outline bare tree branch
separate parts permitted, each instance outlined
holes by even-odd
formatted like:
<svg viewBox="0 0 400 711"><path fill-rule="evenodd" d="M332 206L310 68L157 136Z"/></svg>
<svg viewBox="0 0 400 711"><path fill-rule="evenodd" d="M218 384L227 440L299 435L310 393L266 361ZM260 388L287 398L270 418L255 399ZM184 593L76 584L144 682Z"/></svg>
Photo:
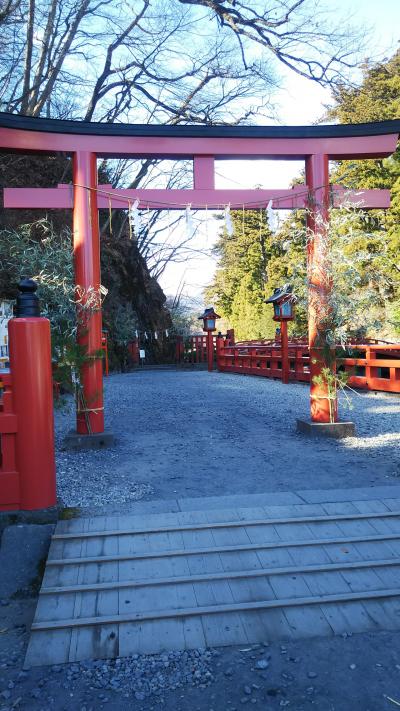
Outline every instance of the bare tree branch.
<svg viewBox="0 0 400 711"><path fill-rule="evenodd" d="M280 81L275 71L281 67L324 84L339 82L354 64L360 43L353 30L321 9L317 12L318 0L137 0L128 4L122 0L0 0L0 97L2 110L36 116L41 115L108 122L125 121L171 124L239 124L257 117L273 116L272 93ZM138 236L138 248L149 264L154 276L160 275L170 261L180 261L197 252L180 224L181 216L160 218L158 211L143 216L143 228ZM121 161L117 167L104 163L101 169L114 186L143 187L165 183L167 187L187 187L191 179L186 165L167 166L158 160L148 159L131 164ZM128 231L126 211L112 212L111 219L116 238ZM110 229L110 216L102 217L102 234Z"/></svg>

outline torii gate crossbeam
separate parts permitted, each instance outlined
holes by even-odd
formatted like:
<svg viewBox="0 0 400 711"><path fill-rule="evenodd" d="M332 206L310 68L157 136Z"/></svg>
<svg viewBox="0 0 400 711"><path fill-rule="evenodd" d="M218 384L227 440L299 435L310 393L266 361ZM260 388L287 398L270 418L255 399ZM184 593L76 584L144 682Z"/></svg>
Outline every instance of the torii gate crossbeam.
<svg viewBox="0 0 400 711"><path fill-rule="evenodd" d="M4 208L72 208L76 284L85 292L90 289L98 290L100 285L100 247L97 209L107 207L126 209L128 202L138 199L141 207L156 209L182 209L189 203L195 208L218 208L230 203L231 207L252 209L265 206L271 199L274 209L308 208L307 222L313 236L308 249L308 263L310 279L309 326L311 385L311 420L317 422L329 422L329 406L326 389L313 383L313 376L319 373L324 364L323 350L318 342L321 318L319 305L328 303L331 286L323 272L320 256L323 236L318 225L321 219L327 222L330 207L340 205L345 194L342 187L329 185L329 160L376 158L388 157L395 151L400 127L400 120L367 124L301 127L259 126L173 126L102 124L34 118L0 113L0 152L56 154L63 151L73 157L73 185L47 189L23 188L5 188L4 193ZM97 184L97 157L104 158L117 157L175 159L193 159L193 190L117 190ZM216 190L214 182L214 159L246 159L269 158L305 161L306 183L289 190ZM94 360L83 368L83 390L88 412L77 412L77 431L81 434L88 434L87 419L92 433L104 432L102 366L100 360ZM345 198L363 209L386 208L391 204L389 190L361 190L347 193ZM96 311L78 336L79 343L85 347L89 355L101 348L101 311Z"/></svg>

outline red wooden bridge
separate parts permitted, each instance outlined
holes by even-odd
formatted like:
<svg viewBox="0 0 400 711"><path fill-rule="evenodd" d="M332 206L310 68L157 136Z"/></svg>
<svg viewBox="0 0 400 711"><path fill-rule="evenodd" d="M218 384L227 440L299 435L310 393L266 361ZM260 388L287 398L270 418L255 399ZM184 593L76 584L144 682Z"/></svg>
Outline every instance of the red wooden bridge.
<svg viewBox="0 0 400 711"><path fill-rule="evenodd" d="M337 369L346 371L349 375L348 384L353 387L364 389L400 393L400 344L375 341L361 343L354 343L346 345L345 356L337 358ZM220 372L227 372L261 376L280 379L282 375L282 351L280 342L270 341L246 341L235 343L220 339L217 350L217 367ZM289 381L310 382L310 356L308 343L304 340L294 340L289 343Z"/></svg>

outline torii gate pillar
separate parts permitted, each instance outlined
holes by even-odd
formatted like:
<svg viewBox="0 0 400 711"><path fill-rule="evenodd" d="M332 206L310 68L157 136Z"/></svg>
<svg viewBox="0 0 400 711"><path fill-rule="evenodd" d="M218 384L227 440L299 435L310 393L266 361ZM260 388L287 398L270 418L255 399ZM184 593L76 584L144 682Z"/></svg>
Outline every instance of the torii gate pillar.
<svg viewBox="0 0 400 711"><path fill-rule="evenodd" d="M313 422L330 423L330 403L328 397L328 388L324 385L316 385L313 381L314 376L319 375L323 367L328 367L333 372L335 368L335 350L330 348L325 339L326 323L331 308L332 280L329 264L329 259L326 241L329 219L329 204L330 198L329 175L329 157L325 154L314 154L306 157L306 181L309 191L309 203L307 217L307 268L309 301L308 310L310 369L310 402L311 418ZM331 403L335 422L337 419L337 403L336 399Z"/></svg>
<svg viewBox="0 0 400 711"><path fill-rule="evenodd" d="M0 152L65 153L73 156L73 194L70 186L64 185L57 188L4 188L4 206L10 208L30 208L73 209L76 284L82 290L81 303L98 298L96 309L86 310L87 316L79 327L78 342L92 356L82 372L83 399L78 412L78 434L102 434L104 426L102 387L102 365L98 355L101 345L100 270L99 231L97 209L125 209L129 203L138 200L141 207L178 209L190 203L194 209L231 204L231 209L263 208L272 200L273 209L308 209L307 223L310 238L308 248L308 271L310 287L309 328L311 381L325 365L334 370L334 354L326 345L327 321L330 317L332 284L325 238L331 197L334 208L342 204L345 190L340 186L329 186L328 160L371 159L388 157L394 153L400 131L400 120L351 125L298 127L264 126L182 126L103 124L44 119L0 113ZM97 182L96 155L101 158L131 157L193 160L194 188L181 190L140 188L113 190L111 186L100 186L100 193L96 192ZM214 183L214 159L254 158L305 159L308 199L302 184L286 190L261 190L216 189ZM390 190L363 190L345 196L353 205L367 209L384 209L390 206ZM328 390L311 382L311 418L314 423L330 423ZM78 302L77 309L81 316L85 311ZM336 420L336 403L333 412Z"/></svg>
<svg viewBox="0 0 400 711"><path fill-rule="evenodd" d="M78 326L77 342L88 360L83 366L81 371L82 397L77 406L77 434L96 434L104 432L104 419L102 373L102 362L100 357L102 324L100 290L100 246L97 195L97 165L96 154L85 151L77 151L73 156L73 179L74 189L73 212L73 240Z"/></svg>

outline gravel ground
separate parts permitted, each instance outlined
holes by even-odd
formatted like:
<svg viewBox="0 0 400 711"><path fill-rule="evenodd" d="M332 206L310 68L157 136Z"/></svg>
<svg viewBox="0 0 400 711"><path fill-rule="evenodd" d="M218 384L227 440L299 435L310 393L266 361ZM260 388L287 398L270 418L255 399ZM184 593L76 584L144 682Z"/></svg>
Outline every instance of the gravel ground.
<svg viewBox="0 0 400 711"><path fill-rule="evenodd" d="M202 372L150 371L112 376L106 381L106 420L118 439L113 449L73 454L62 450L63 435L75 424L72 404L56 413L58 492L64 505L115 511L139 499L163 499L317 488L339 488L395 484L400 473L398 442L400 399L379 394L355 395L352 416L359 436L341 441L312 441L295 433L295 417L308 418L308 388L299 384L287 386L269 380ZM316 638L238 648L195 650L29 669L22 668L30 627L36 605L42 544L51 527L29 525L3 536L2 553L8 555L7 582L0 599L0 711L157 711L238 711L245 706L278 711L284 707L296 711L388 711L400 707L400 634L388 632L370 633L320 639ZM23 553L26 568L32 570L31 584L14 573L17 559L10 545L10 537L25 534L32 543Z"/></svg>
<svg viewBox="0 0 400 711"><path fill-rule="evenodd" d="M23 669L23 659L36 599L12 599L0 602L0 711L141 711L238 711L244 707L275 711L285 708L296 711L395 711L400 702L400 661L399 634L385 632L291 642L257 645L249 647L172 653L29 669Z"/></svg>
<svg viewBox="0 0 400 711"><path fill-rule="evenodd" d="M99 507L113 504L117 507L139 499L165 499L274 491L339 488L396 484L400 475L400 396L377 393L353 394L351 413L341 407L341 418L355 421L357 436L340 441L326 440L315 441L295 432L295 418L308 419L309 389L303 384L283 385L277 380L216 373L154 370L109 376L105 383L105 403L106 425L116 436L116 445L108 450L74 453L62 451L63 436L74 426L73 404L56 414L58 491L63 505L73 507Z"/></svg>

